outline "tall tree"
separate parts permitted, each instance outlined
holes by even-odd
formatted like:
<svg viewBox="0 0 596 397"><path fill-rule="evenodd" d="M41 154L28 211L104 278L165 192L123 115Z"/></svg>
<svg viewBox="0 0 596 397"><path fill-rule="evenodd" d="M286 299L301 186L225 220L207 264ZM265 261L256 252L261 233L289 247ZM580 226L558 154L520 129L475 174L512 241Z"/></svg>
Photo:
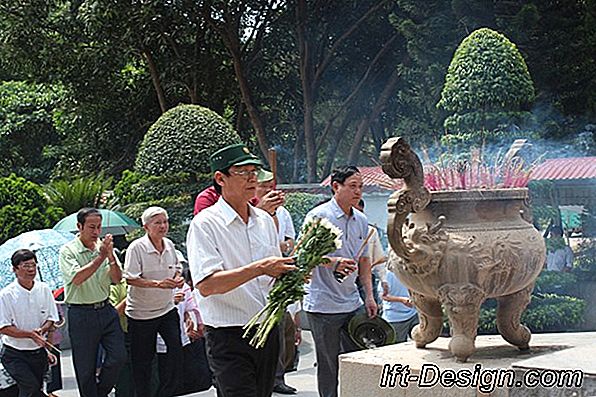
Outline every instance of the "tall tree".
<svg viewBox="0 0 596 397"><path fill-rule="evenodd" d="M303 107L303 140L306 154L307 180L312 183L318 176L318 153L322 144L317 145L317 141L323 141L337 116L335 111L327 119L327 128L318 131L315 122L315 115L318 104L325 100L329 100L329 93L345 92L337 98L340 111L351 109L352 101L357 98L362 87L368 80L371 70L379 71L376 64L396 41L393 35L383 37L369 34L366 43L362 46L355 45L355 36L361 32L367 32L372 26L387 18L390 5L388 1L380 0L350 2L295 0L294 5L296 16L296 34L300 57L300 71ZM358 118L339 123L344 128ZM372 50L372 55L363 56L363 50ZM357 66L361 69L351 70L348 66ZM341 77L345 71L351 79ZM332 86L332 82L345 84ZM337 145L337 141L329 144ZM343 66L341 60L346 60Z"/></svg>

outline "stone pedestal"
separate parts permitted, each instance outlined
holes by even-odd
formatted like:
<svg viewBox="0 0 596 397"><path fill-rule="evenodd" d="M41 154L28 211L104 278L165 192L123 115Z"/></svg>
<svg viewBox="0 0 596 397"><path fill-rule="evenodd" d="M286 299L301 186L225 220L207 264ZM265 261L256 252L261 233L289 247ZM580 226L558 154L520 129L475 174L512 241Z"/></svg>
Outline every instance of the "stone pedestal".
<svg viewBox="0 0 596 397"><path fill-rule="evenodd" d="M583 397L596 396L596 332L582 333L538 334L532 336L530 351L521 352L515 347L508 344L498 335L476 337L476 351L466 363L457 362L448 350L449 338L440 338L425 349L418 349L410 342L347 354L340 356L340 397L372 396L376 397L395 396L413 397L422 396L484 396L505 397L530 396L535 397L566 396ZM539 383L541 378L547 385L555 381L555 387L529 387L522 383L525 376L531 383ZM505 386L512 379L512 387L492 387L500 379ZM570 382L571 387L558 387L556 381ZM410 378L407 387L404 378Z"/></svg>

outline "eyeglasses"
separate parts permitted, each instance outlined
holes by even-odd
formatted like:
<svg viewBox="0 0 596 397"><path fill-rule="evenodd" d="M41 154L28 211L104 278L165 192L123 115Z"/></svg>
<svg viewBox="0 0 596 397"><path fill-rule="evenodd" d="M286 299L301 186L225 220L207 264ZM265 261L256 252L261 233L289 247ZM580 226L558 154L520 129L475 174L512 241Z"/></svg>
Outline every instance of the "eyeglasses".
<svg viewBox="0 0 596 397"><path fill-rule="evenodd" d="M253 170L240 170L238 171L234 170L230 170L229 173L233 175L239 176L245 179L250 179L248 178L252 177L256 178L259 172L258 168Z"/></svg>
<svg viewBox="0 0 596 397"><path fill-rule="evenodd" d="M37 267L37 264L35 263L23 263L18 266L24 269L32 269Z"/></svg>

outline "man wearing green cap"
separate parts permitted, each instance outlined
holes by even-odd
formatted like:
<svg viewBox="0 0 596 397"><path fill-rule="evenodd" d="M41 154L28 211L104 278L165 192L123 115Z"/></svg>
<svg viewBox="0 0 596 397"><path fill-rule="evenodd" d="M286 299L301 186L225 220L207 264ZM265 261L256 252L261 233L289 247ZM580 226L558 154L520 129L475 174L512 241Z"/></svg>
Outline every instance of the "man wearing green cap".
<svg viewBox="0 0 596 397"><path fill-rule="evenodd" d="M187 237L187 245L189 264L193 280L199 292L199 304L206 330L207 354L214 374L219 396L231 396L262 397L271 396L279 348L278 330L274 328L263 348L257 350L248 344L248 339L243 338L243 326L265 306L272 279L294 269L292 258L283 258L279 248L276 228L272 218L267 212L249 205L249 201L256 193L258 170L262 163L243 144L229 145L210 156L214 187L221 195L217 203L196 215L190 225Z"/></svg>

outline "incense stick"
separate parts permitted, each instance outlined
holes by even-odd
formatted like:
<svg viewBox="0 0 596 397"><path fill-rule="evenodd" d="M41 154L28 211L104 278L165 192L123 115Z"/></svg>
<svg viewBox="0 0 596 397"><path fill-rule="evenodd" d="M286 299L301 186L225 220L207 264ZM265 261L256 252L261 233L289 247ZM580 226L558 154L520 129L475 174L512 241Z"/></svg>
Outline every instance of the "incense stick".
<svg viewBox="0 0 596 397"><path fill-rule="evenodd" d="M356 256L355 257L356 261L358 261L366 245L372 236L373 232L374 234L374 230L375 229L371 228L368 233L367 237L363 242L358 251Z"/></svg>
<svg viewBox="0 0 596 397"><path fill-rule="evenodd" d="M60 354L62 354L62 351L48 341L45 342L45 343L47 347L51 348L51 349Z"/></svg>

